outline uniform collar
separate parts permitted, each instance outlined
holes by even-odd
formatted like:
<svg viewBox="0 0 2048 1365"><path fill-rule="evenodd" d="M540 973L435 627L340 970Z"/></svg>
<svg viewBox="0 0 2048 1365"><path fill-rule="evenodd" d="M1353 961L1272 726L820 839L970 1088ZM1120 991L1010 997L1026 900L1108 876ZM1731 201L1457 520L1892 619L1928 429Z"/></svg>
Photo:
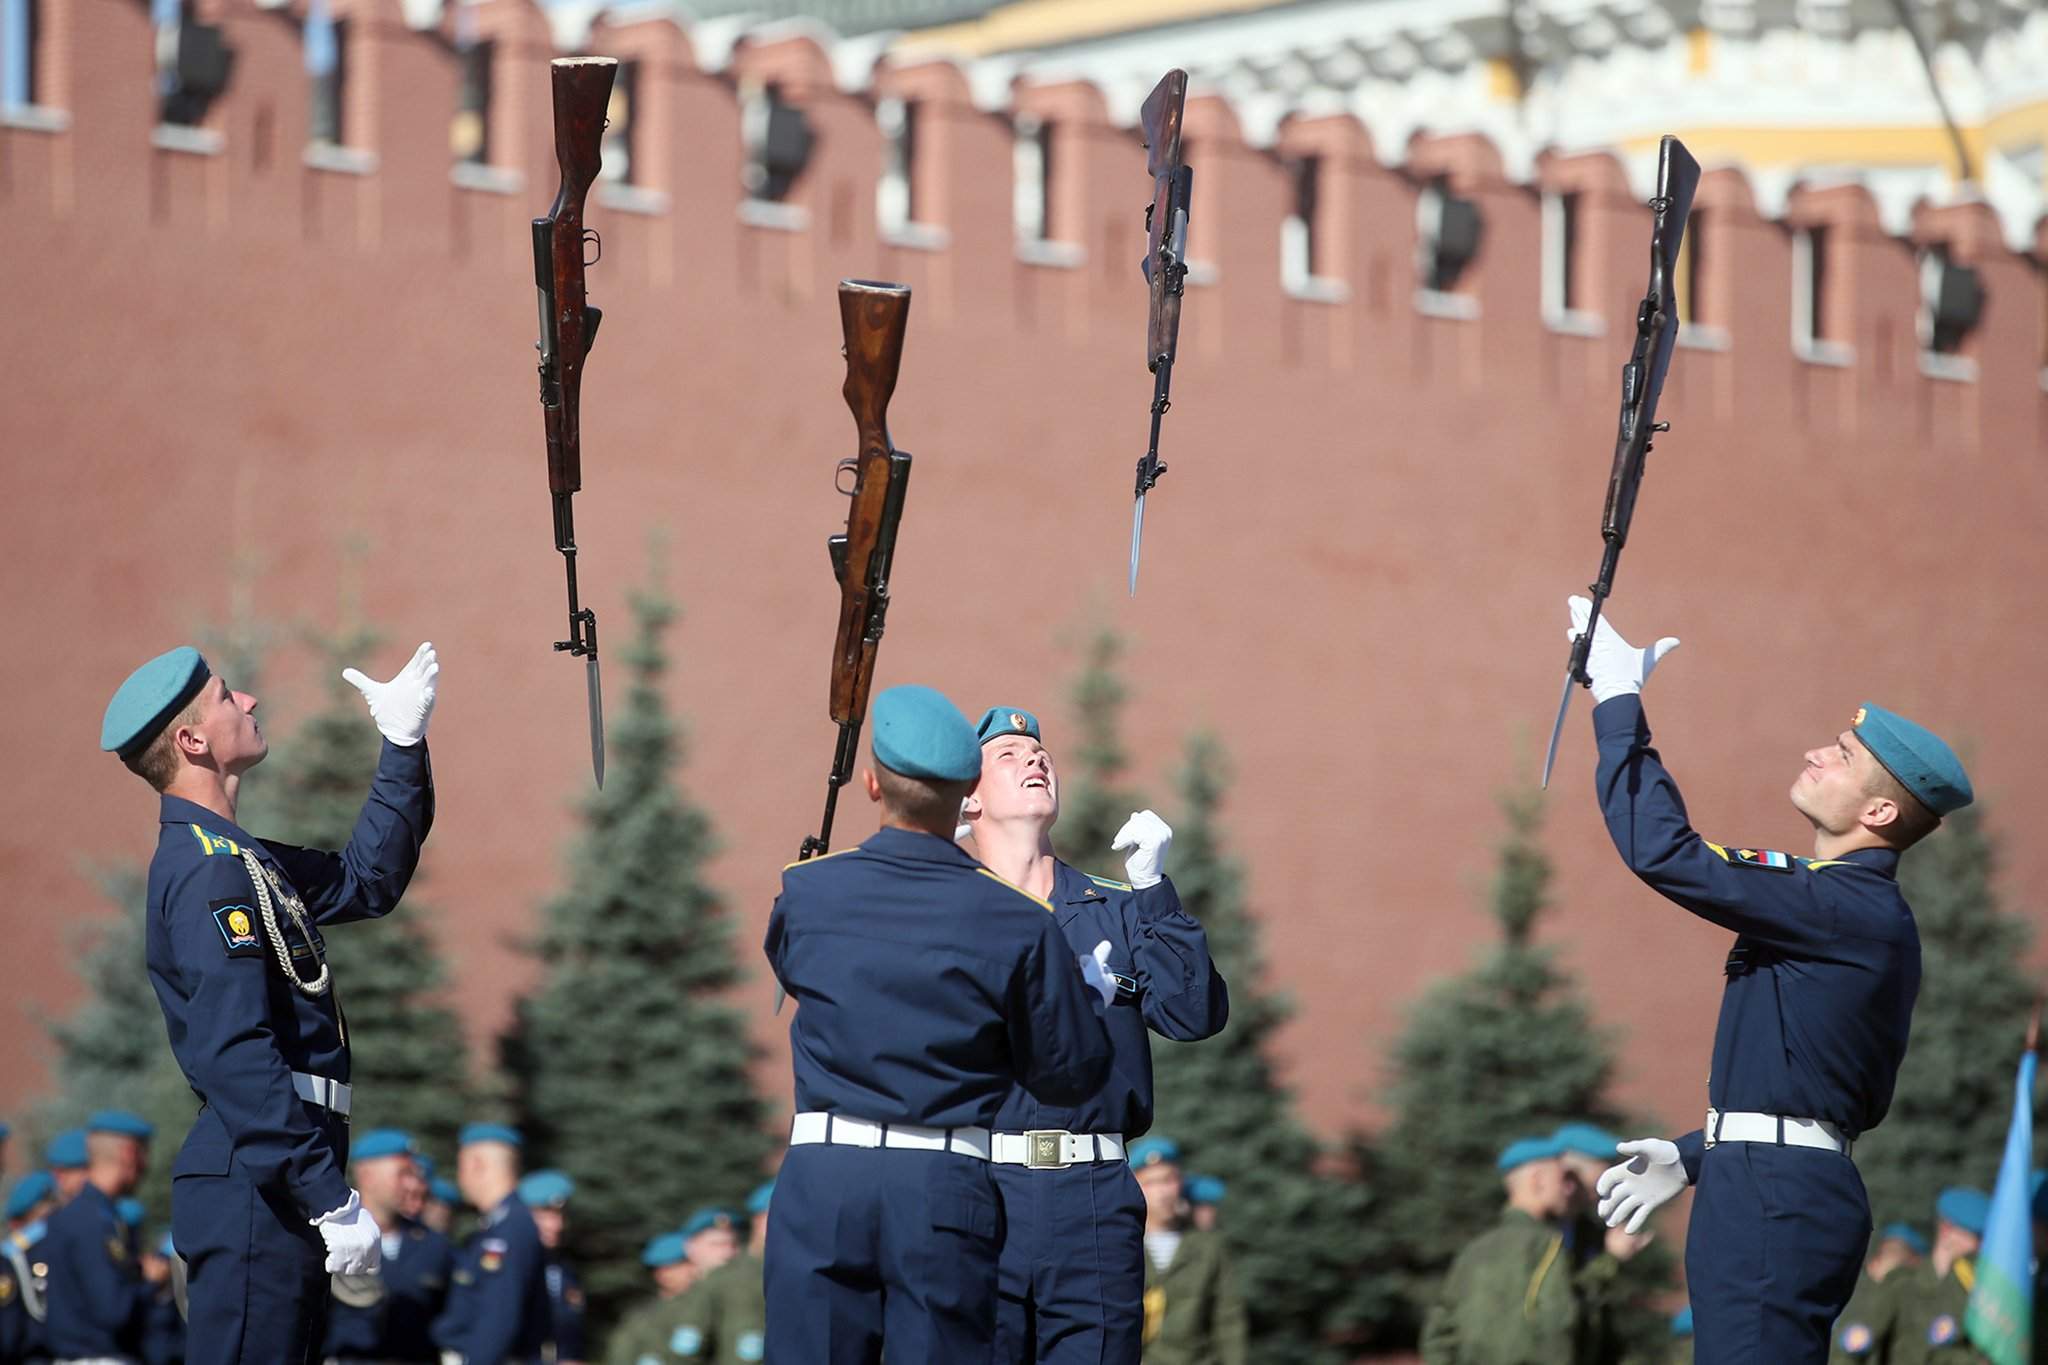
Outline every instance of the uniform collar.
<svg viewBox="0 0 2048 1365"><path fill-rule="evenodd" d="M1052 901L1061 906L1074 906L1092 902L1107 903L1108 893L1089 876L1061 860L1056 860Z"/></svg>
<svg viewBox="0 0 2048 1365"><path fill-rule="evenodd" d="M98 1209L107 1218L118 1222L118 1214L113 1200L88 1180L73 1198L72 1203L90 1202L97 1205Z"/></svg>
<svg viewBox="0 0 2048 1365"><path fill-rule="evenodd" d="M485 1227L494 1227L506 1220L515 1208L525 1208L515 1192L509 1195L497 1206L484 1216L483 1222Z"/></svg>
<svg viewBox="0 0 2048 1365"><path fill-rule="evenodd" d="M1899 850L1882 847L1868 847L1850 851L1834 861L1847 862L1877 873L1888 878L1895 879L1900 857Z"/></svg>
<svg viewBox="0 0 2048 1365"><path fill-rule="evenodd" d="M180 797L165 795L161 799L160 823L166 825L195 825L209 833L232 841L255 852L260 856L268 856L259 841L233 821L202 805Z"/></svg>
<svg viewBox="0 0 2048 1365"><path fill-rule="evenodd" d="M860 845L862 849L882 855L943 864L949 863L967 867L977 866L976 861L949 839L922 832L890 827L881 829Z"/></svg>

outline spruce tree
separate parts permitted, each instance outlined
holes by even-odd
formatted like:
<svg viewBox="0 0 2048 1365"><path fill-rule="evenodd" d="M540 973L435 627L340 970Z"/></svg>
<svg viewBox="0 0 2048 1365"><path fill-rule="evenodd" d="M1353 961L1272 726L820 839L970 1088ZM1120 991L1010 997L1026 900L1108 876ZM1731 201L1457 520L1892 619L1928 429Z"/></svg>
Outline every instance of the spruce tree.
<svg viewBox="0 0 2048 1365"><path fill-rule="evenodd" d="M736 961L732 922L702 872L716 845L709 818L674 783L683 743L662 695L667 666L661 640L675 609L653 590L633 598L637 634L623 656L631 677L625 706L612 725L606 786L582 802L582 831L568 857L567 888L546 906L532 952L543 968L538 987L520 1003L503 1051L516 1121L525 1129L530 1164L563 1167L579 1184L568 1227L569 1256L581 1269L596 1321L606 1324L645 1284L637 1253L648 1236L677 1227L694 1206L737 1203L760 1180L773 1143L765 1128L767 1108L752 1082L755 1045L729 993L745 980Z"/></svg>
<svg viewBox="0 0 2048 1365"><path fill-rule="evenodd" d="M452 1157L455 1134L466 1117L469 1087L468 1054L459 1018L443 1001L448 974L431 928L437 917L419 895L424 876L416 875L401 904L384 918L329 927L323 934L339 1001L348 1023L354 1093L351 1120L356 1133L387 1126L408 1130L437 1160ZM238 809L239 824L266 839L337 851L347 844L376 770L382 740L358 692L338 677L345 664L364 665L378 641L369 631L346 629L313 639L323 682L323 706L300 723L253 776Z"/></svg>
<svg viewBox="0 0 2048 1365"><path fill-rule="evenodd" d="M1154 1132L1180 1142L1188 1168L1222 1178L1228 1190L1220 1221L1248 1307L1255 1359L1309 1362L1352 1358L1354 1345L1391 1312L1392 1285L1376 1268L1382 1213L1367 1184L1332 1170L1332 1162L1295 1114L1292 1095L1277 1079L1269 1058L1274 1034L1292 1011L1285 998L1265 988L1257 925L1246 908L1242 868L1224 847L1218 820L1227 779L1225 756L1212 737L1191 739L1177 783L1181 804L1167 870L1187 911L1205 927L1213 957L1230 990L1231 1008L1227 1026L1213 1038L1188 1044L1152 1037L1156 1102Z"/></svg>
<svg viewBox="0 0 2048 1365"><path fill-rule="evenodd" d="M1986 830L1980 804L1947 816L1941 829L1902 856L1899 883L1914 914L1922 949L1922 982L1912 1020L1910 1041L1887 1119L1856 1145L1855 1158L1868 1192L1876 1225L1899 1219L1927 1227L1940 1189L1957 1183L1991 1189L2011 1113L2013 1080L2034 991L2025 969L2031 932L2027 921L2002 909L1995 887L1997 848Z"/></svg>
<svg viewBox="0 0 2048 1365"><path fill-rule="evenodd" d="M1433 986L1415 1007L1394 1049L1390 1105L1394 1116L1379 1146L1379 1158L1410 1304L1418 1314L1458 1249L1497 1220L1503 1199L1495 1162L1501 1147L1518 1137L1548 1134L1564 1121L1589 1120L1615 1129L1618 1116L1604 1097L1614 1061L1612 1038L1594 1022L1571 979L1556 966L1553 952L1533 939L1547 906L1551 866L1540 842L1541 796L1526 790L1503 799L1509 832L1499 848L1489 907L1502 935L1471 972Z"/></svg>
<svg viewBox="0 0 2048 1365"><path fill-rule="evenodd" d="M1105 628L1093 631L1085 642L1082 668L1068 694L1075 726L1072 737L1048 734L1048 746L1061 761L1061 815L1052 833L1058 857L1081 870L1118 879L1123 877L1122 856L1111 850L1111 842L1132 811L1142 808L1142 799L1127 784L1128 757L1121 740L1120 721L1129 690L1116 668L1125 645L1117 633Z"/></svg>

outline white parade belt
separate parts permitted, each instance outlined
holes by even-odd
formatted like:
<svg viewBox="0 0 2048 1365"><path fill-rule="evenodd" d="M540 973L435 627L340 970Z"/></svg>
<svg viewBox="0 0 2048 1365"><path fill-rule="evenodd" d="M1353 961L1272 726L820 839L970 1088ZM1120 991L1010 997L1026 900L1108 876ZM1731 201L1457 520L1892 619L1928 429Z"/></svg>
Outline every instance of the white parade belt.
<svg viewBox="0 0 2048 1365"><path fill-rule="evenodd" d="M1747 1112L1724 1112L1709 1108L1703 1134L1705 1148L1727 1142L1746 1142L1822 1149L1849 1155L1853 1144L1842 1132L1839 1126L1829 1121Z"/></svg>
<svg viewBox="0 0 2048 1365"><path fill-rule="evenodd" d="M350 1114L352 1102L352 1088L349 1084L295 1071L292 1075L293 1090L303 1099L326 1108L345 1118Z"/></svg>
<svg viewBox="0 0 2048 1365"><path fill-rule="evenodd" d="M1063 1130L1028 1130L1020 1133L995 1133L992 1138L991 1159L998 1164L1021 1165L1031 1169L1064 1169L1072 1165L1126 1160L1125 1140L1120 1134L1078 1134Z"/></svg>
<svg viewBox="0 0 2048 1365"><path fill-rule="evenodd" d="M885 1123L812 1110L794 1115L789 1145L830 1144L874 1149L878 1148L946 1152L973 1157L985 1161L990 1159L990 1132L984 1127L939 1128L905 1124Z"/></svg>

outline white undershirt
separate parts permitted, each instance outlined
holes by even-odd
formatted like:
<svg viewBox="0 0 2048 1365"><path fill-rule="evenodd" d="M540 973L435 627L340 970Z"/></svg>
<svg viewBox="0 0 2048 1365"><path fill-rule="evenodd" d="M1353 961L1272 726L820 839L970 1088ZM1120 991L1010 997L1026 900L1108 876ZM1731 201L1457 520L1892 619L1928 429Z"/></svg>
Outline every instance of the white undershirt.
<svg viewBox="0 0 2048 1365"><path fill-rule="evenodd" d="M1146 1252L1158 1272L1162 1273L1169 1267L1184 1236L1179 1230L1145 1232L1143 1239Z"/></svg>

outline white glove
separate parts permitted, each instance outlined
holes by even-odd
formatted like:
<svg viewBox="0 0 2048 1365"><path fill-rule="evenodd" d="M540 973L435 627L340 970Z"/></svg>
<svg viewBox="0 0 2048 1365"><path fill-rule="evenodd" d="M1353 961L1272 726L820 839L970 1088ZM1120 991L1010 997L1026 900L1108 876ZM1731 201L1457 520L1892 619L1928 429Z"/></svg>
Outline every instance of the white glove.
<svg viewBox="0 0 2048 1365"><path fill-rule="evenodd" d="M421 643L409 663L389 682L375 682L353 667L343 671L341 678L361 692L381 733L395 745L409 747L423 740L435 702L439 665L432 642Z"/></svg>
<svg viewBox="0 0 2048 1365"><path fill-rule="evenodd" d="M1173 835L1171 828L1151 810L1133 813L1120 829L1112 843L1113 851L1134 848L1126 862L1127 879L1135 889L1145 889L1162 881L1164 861L1171 846Z"/></svg>
<svg viewBox="0 0 2048 1365"><path fill-rule="evenodd" d="M1101 940L1090 955L1078 955L1077 960L1084 982L1098 993L1105 1007L1112 1005L1117 989L1114 978L1107 972L1106 963L1111 951L1110 940Z"/></svg>
<svg viewBox="0 0 2048 1365"><path fill-rule="evenodd" d="M1620 1143L1616 1151L1630 1159L1606 1169L1597 1181L1598 1213L1609 1228L1624 1227L1629 1234L1638 1233L1651 1215L1689 1185L1677 1146L1669 1140L1649 1138Z"/></svg>
<svg viewBox="0 0 2048 1365"><path fill-rule="evenodd" d="M1676 637L1661 637L1652 648L1639 649L1629 644L1611 625L1604 612L1596 628L1587 663L1587 670L1596 704L1620 695L1639 694L1657 663L1681 643ZM1574 596L1567 599L1572 623L1567 640L1574 642L1584 633L1592 605L1588 598Z"/></svg>
<svg viewBox="0 0 2048 1365"><path fill-rule="evenodd" d="M319 1231L327 1248L325 1268L329 1273L354 1275L375 1273L381 1265L381 1230L371 1214L361 1206L359 1194L351 1189L347 1202L342 1206L310 1221Z"/></svg>

